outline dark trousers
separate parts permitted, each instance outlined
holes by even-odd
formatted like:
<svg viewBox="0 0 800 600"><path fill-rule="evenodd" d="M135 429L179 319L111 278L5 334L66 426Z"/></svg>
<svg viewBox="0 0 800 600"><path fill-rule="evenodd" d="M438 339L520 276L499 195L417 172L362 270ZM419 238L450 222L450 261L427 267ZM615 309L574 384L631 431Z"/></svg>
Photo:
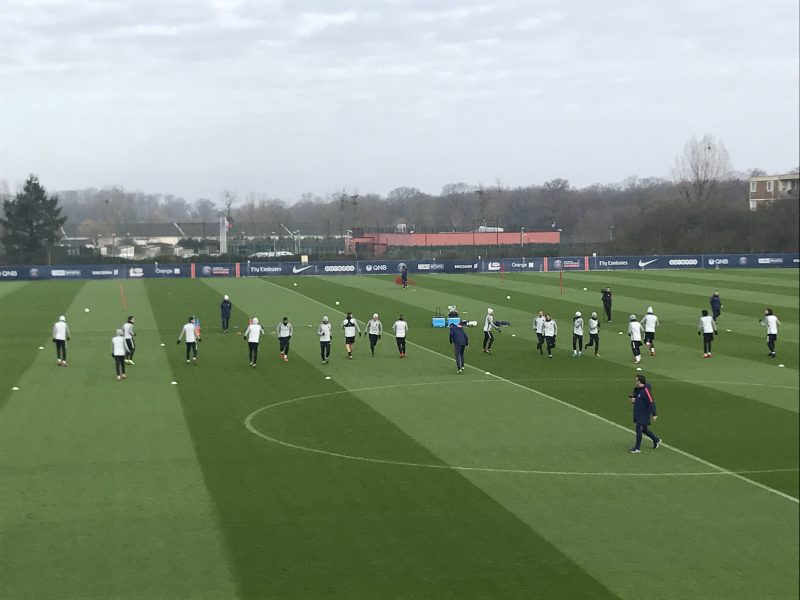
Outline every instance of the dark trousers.
<svg viewBox="0 0 800 600"><path fill-rule="evenodd" d="M541 353L539 354L543 353L543 347L545 339L543 334L538 332L536 332L537 340L537 350Z"/></svg>
<svg viewBox="0 0 800 600"><path fill-rule="evenodd" d="M290 341L291 337L280 337L279 339L280 351L282 355L288 356L289 352Z"/></svg>
<svg viewBox="0 0 800 600"><path fill-rule="evenodd" d="M650 430L647 424L636 423L636 439L635 448L640 449L643 434L650 438L654 444L658 442L659 438Z"/></svg>
<svg viewBox="0 0 800 600"><path fill-rule="evenodd" d="M405 354L406 350L406 338L404 337L396 337L396 342L398 349L398 350L401 354Z"/></svg>
<svg viewBox="0 0 800 600"><path fill-rule="evenodd" d="M608 321L611 321L611 309L612 305L609 301L609 303L603 303L604 312L605 312Z"/></svg>
<svg viewBox="0 0 800 600"><path fill-rule="evenodd" d="M66 340L55 340L56 349L57 355L57 359L61 360L66 361Z"/></svg>
<svg viewBox="0 0 800 600"><path fill-rule="evenodd" d="M491 349L494 341L494 334L490 331L484 331L483 350Z"/></svg>
<svg viewBox="0 0 800 600"><path fill-rule="evenodd" d="M595 334L590 333L589 336L590 340L586 345L587 348L594 347L594 351L595 355L599 353L599 334L595 333Z"/></svg>
<svg viewBox="0 0 800 600"><path fill-rule="evenodd" d="M573 334L572 342L573 350L582 351L583 347L583 335Z"/></svg>
<svg viewBox="0 0 800 600"><path fill-rule="evenodd" d="M116 375L120 375L125 374L126 370L125 369L125 356L121 356L113 355L115 361Z"/></svg>
<svg viewBox="0 0 800 600"><path fill-rule="evenodd" d="M197 356L197 342L186 342L186 360L190 360L190 356L192 353L195 359Z"/></svg>
<svg viewBox="0 0 800 600"><path fill-rule="evenodd" d="M710 354L711 352L712 342L714 337L714 333L703 333L703 350L704 354Z"/></svg>
<svg viewBox="0 0 800 600"><path fill-rule="evenodd" d="M466 346L464 345L454 344L454 355L457 367L457 369L463 369L465 364L464 359L465 350Z"/></svg>
<svg viewBox="0 0 800 600"><path fill-rule="evenodd" d="M321 359L326 362L329 358L331 349L331 341L320 341L320 347Z"/></svg>
<svg viewBox="0 0 800 600"><path fill-rule="evenodd" d="M771 353L774 353L775 349L775 345L777 338L777 334L768 334L767 339L767 344L769 349Z"/></svg>
<svg viewBox="0 0 800 600"><path fill-rule="evenodd" d="M556 340L555 336L546 336L545 339L546 347L548 354L548 355L552 356L552 350L555 346L556 344Z"/></svg>
<svg viewBox="0 0 800 600"><path fill-rule="evenodd" d="M716 322L719 317L721 313L721 311L716 309L712 309L712 317L715 322Z"/></svg>
<svg viewBox="0 0 800 600"><path fill-rule="evenodd" d="M406 275L402 275L401 277L402 283L403 288L407 288L407 277Z"/></svg>
<svg viewBox="0 0 800 600"><path fill-rule="evenodd" d="M132 360L135 352L134 339L125 339L126 350L125 359Z"/></svg>
<svg viewBox="0 0 800 600"><path fill-rule="evenodd" d="M228 331L229 329L229 325L230 317L228 316L222 316L221 320L222 330L224 331Z"/></svg>
<svg viewBox="0 0 800 600"><path fill-rule="evenodd" d="M248 342L249 354L249 361L252 365L257 363L258 350L259 342Z"/></svg>
<svg viewBox="0 0 800 600"><path fill-rule="evenodd" d="M631 346L632 352L634 357L639 356L641 353L640 349L643 342L639 341L631 341Z"/></svg>
<svg viewBox="0 0 800 600"><path fill-rule="evenodd" d="M376 334L369 334L369 340L370 350L373 355L374 355L374 350L378 342L379 336Z"/></svg>

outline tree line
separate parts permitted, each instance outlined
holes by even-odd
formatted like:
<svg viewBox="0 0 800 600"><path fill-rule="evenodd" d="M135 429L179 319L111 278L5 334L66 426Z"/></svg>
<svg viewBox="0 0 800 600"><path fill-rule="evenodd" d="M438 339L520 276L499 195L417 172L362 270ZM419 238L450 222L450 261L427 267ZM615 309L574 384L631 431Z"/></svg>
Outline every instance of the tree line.
<svg viewBox="0 0 800 600"><path fill-rule="evenodd" d="M752 252L794 252L798 251L798 188L758 212L749 211L748 175L731 171L725 147L710 136L690 140L676 160L672 179L631 177L621 183L575 188L565 179L554 179L535 185L516 187L471 185L466 183L446 184L439 194L428 194L412 187L399 187L384 196L342 188L321 198L307 193L297 202L251 194L241 199L227 190L218 203L206 198L190 203L179 197L127 191L118 187L61 192L50 197L33 175L15 197L4 198L4 216L0 221L6 255L17 260L46 251L66 221L71 233L93 238L110 230L123 231L130 223L197 222L213 223L223 214L232 222L231 236L268 238L286 233L284 228L305 235L336 237L363 231L393 231L400 223L415 232L471 231L482 225L513 231L561 231L560 253L653 254ZM20 206L29 198L48 203L43 228L57 231L34 231L19 220L25 216Z"/></svg>

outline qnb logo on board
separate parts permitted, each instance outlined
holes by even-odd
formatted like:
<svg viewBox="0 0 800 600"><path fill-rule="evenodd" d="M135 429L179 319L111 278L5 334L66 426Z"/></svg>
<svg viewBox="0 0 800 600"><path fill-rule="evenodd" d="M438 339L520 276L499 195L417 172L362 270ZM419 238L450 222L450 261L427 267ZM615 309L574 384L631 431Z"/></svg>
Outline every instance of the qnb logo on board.
<svg viewBox="0 0 800 600"><path fill-rule="evenodd" d="M354 265L328 265L324 267L324 272L355 272L356 268Z"/></svg>
<svg viewBox="0 0 800 600"><path fill-rule="evenodd" d="M711 258L709 259L708 260L708 264L712 266L724 265L728 265L730 261L726 258Z"/></svg>
<svg viewBox="0 0 800 600"><path fill-rule="evenodd" d="M384 272L388 270L388 266L384 264L374 265L368 264L365 268L366 272L379 271L384 271Z"/></svg>

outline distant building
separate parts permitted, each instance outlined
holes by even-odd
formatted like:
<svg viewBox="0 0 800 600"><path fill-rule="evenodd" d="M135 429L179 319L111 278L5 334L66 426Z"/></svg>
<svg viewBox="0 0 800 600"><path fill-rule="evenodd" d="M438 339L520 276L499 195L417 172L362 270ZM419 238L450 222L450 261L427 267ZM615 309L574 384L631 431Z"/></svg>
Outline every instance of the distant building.
<svg viewBox="0 0 800 600"><path fill-rule="evenodd" d="M754 176L749 178L749 206L750 210L754 211L765 206L774 200L786 198L798 198L800 193L800 175L796 172L787 174L767 176Z"/></svg>

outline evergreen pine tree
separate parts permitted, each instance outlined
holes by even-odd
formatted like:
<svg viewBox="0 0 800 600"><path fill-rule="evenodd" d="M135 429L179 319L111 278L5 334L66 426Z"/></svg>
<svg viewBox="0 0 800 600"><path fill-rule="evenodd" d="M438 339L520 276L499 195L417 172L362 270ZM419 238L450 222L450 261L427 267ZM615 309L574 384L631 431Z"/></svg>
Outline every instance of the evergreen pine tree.
<svg viewBox="0 0 800 600"><path fill-rule="evenodd" d="M28 261L43 260L47 254L47 249L56 243L60 236L60 228L66 221L66 217L61 217L61 208L56 195L48 196L46 190L35 175L30 175L26 181L22 190L12 200L3 200L3 217L0 217L0 224L2 231L0 238L9 258L16 261Z"/></svg>

